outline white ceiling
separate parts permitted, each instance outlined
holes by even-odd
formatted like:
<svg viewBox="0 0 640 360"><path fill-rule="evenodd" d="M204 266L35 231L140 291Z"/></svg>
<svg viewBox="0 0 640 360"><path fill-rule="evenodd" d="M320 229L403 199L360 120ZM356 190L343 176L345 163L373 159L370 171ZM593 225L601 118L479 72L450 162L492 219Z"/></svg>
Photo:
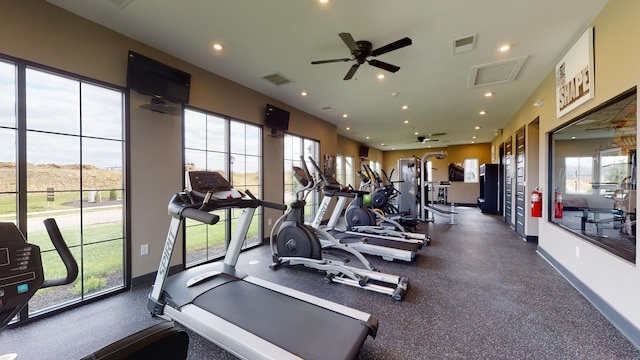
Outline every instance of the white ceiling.
<svg viewBox="0 0 640 360"><path fill-rule="evenodd" d="M421 148L492 141L497 130L503 127L586 28L608 0L395 0L332 0L326 5L314 0L193 0L171 1L145 0L47 0L54 4L139 41L337 125L339 134L381 150ZM375 59L399 66L399 72L389 73L364 63L350 81L342 80L354 61L311 66L311 61L350 57L350 51L338 35L341 31L351 33L354 39L371 41L374 49L405 37L412 38L413 45L381 55ZM471 68L519 58L525 61L515 80L476 87L468 87ZM477 45L474 50L454 55L454 40L477 34ZM261 78L277 71L293 82L285 85L277 86ZM448 135L434 137L439 142L417 143L417 137L443 132ZM210 46L215 42L223 43L225 49L217 54ZM512 49L502 54L496 49L506 42ZM495 93L490 99L483 96L487 90ZM552 106L554 99L545 99L545 106ZM385 79L377 80L378 73L385 73ZM336 110L328 113L323 107L330 107ZM300 95L303 90L309 93L305 98ZM478 115L481 110L487 111L486 115Z"/></svg>

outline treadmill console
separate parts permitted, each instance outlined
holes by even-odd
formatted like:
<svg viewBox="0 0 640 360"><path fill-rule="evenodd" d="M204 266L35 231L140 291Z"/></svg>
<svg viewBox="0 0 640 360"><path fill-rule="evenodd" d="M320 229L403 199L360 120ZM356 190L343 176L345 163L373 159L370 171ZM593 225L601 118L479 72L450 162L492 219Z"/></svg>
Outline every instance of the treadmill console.
<svg viewBox="0 0 640 360"><path fill-rule="evenodd" d="M0 329L7 325L31 298L44 282L44 276L39 247L26 242L22 234L14 224L6 222L0 224Z"/></svg>
<svg viewBox="0 0 640 360"><path fill-rule="evenodd" d="M211 171L188 171L186 174L186 186L187 190L193 192L198 195L203 197L208 193L210 193L212 198L217 199L235 199L242 198L242 194L238 191L232 188L230 184L220 173Z"/></svg>

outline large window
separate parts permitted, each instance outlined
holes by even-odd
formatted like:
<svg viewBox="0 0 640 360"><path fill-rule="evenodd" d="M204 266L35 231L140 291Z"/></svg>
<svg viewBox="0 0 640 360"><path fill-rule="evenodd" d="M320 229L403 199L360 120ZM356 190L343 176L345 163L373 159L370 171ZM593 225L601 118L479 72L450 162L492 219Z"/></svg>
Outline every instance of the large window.
<svg viewBox="0 0 640 360"><path fill-rule="evenodd" d="M464 167L464 182L469 183L477 183L479 180L479 164L478 159L465 159L463 167Z"/></svg>
<svg viewBox="0 0 640 360"><path fill-rule="evenodd" d="M243 191L248 190L259 198L262 194L261 168L262 164L262 127L195 109L186 109L184 113L184 152L185 170L206 170L219 172L238 190ZM240 209L220 210L215 213L221 217L217 224L209 226L187 218L185 239L186 265L191 266L204 262L218 259L224 255L237 219L240 214ZM262 211L260 207L256 212L243 247L251 247L262 243L261 227Z"/></svg>
<svg viewBox="0 0 640 360"><path fill-rule="evenodd" d="M572 157L570 156L565 158L565 188L567 194L590 194L592 191L592 184L594 180L593 175L593 157Z"/></svg>
<svg viewBox="0 0 640 360"><path fill-rule="evenodd" d="M637 147L636 143L637 101L635 89L610 101L591 112L581 116L569 124L553 132L550 136L552 147L550 162L550 189L557 189L549 194L549 220L623 259L635 263L636 259L636 219ZM562 194L563 208L555 203L558 195Z"/></svg>
<svg viewBox="0 0 640 360"><path fill-rule="evenodd" d="M341 154L336 155L336 180L341 184L345 186L350 186L357 187L355 182L355 178L354 157L350 156L346 156Z"/></svg>
<svg viewBox="0 0 640 360"><path fill-rule="evenodd" d="M308 169L313 174L317 173L315 169L308 159L310 157L314 159L315 163L319 166L323 166L320 160L320 146L318 141L313 140L285 133L284 140L284 200L287 205L291 204L296 198L296 193L302 187L293 175L292 168L294 166L301 167L301 155L305 159ZM306 222L310 222L314 217L319 203L319 196L318 192L314 191L306 197L306 205L304 211Z"/></svg>
<svg viewBox="0 0 640 360"><path fill-rule="evenodd" d="M49 239L43 224L44 219L53 217L57 220L60 230L79 266L79 275L75 282L67 286L39 290L29 303L28 316L46 312L50 309L85 300L125 286L125 209L122 202L125 196L124 165L124 90L21 63L0 62L0 139L3 145L0 149L0 221L13 221L26 236L28 241L41 247L45 278L56 278L65 275L65 269ZM16 96L18 87L24 88L24 98Z"/></svg>

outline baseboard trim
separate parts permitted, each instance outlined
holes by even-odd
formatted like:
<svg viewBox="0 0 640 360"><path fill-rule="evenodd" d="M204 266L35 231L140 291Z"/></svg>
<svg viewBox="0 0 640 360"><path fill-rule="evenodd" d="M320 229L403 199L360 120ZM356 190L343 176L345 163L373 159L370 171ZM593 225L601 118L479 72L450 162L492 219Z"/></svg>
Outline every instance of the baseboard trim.
<svg viewBox="0 0 640 360"><path fill-rule="evenodd" d="M636 348L640 349L640 330L614 309L603 299L593 291L585 284L576 277L557 261L548 253L542 249L538 248L537 252L542 257L552 266L598 310L604 315L606 319L610 322L626 337L627 337Z"/></svg>
<svg viewBox="0 0 640 360"><path fill-rule="evenodd" d="M131 279L131 287L134 288L140 286L151 286L155 280L157 271L150 273L136 277ZM171 267L170 266L168 276L172 275L179 272L183 269L182 265L175 265Z"/></svg>

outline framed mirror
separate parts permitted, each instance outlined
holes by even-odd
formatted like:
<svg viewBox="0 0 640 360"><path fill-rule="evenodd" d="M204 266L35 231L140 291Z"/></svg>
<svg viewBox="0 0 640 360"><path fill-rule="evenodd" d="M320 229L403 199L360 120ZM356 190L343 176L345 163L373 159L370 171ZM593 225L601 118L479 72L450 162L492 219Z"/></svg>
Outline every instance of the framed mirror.
<svg viewBox="0 0 640 360"><path fill-rule="evenodd" d="M550 133L549 189L553 189L549 195L549 220L567 230L582 237L615 255L635 264L636 258L636 225L637 147L637 93L635 87Z"/></svg>

